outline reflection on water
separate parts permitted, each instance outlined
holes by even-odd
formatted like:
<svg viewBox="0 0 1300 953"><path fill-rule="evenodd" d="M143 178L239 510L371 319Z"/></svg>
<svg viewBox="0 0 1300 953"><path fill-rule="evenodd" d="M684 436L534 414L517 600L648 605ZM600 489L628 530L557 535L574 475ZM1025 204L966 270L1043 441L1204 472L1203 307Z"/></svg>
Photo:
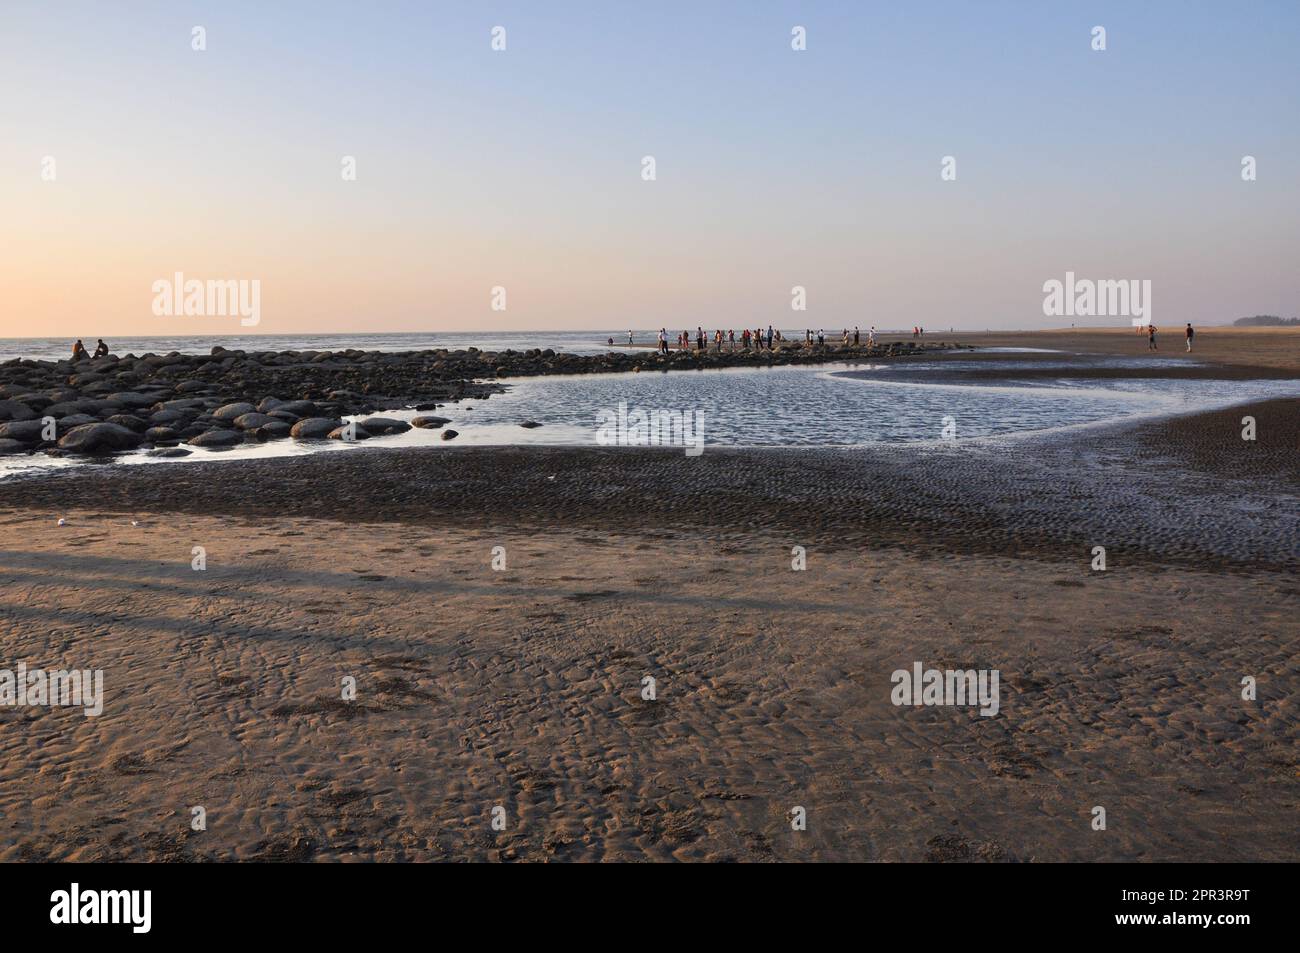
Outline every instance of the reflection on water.
<svg viewBox="0 0 1300 953"><path fill-rule="evenodd" d="M598 415L626 408L703 415L704 446L851 446L867 444L917 444L943 439L946 425L958 440L1006 437L1143 415L1179 413L1257 399L1300 394L1300 381L1236 382L1167 379L1069 379L1080 363L1055 363L1046 356L1042 361L1007 363L1005 369L1052 368L1063 376L1027 381L984 379L968 384L953 382L953 372L976 367L985 372L1004 365L988 361L871 365L837 365L834 369L801 367L632 373L510 380L506 393L439 409L460 436L443 442L440 430L419 430L351 445L333 441L298 442L286 440L223 451L197 450L184 460L255 458L321 452L363 452L367 446L391 447L489 445L596 445ZM0 459L0 472L40 465L70 465L41 455ZM165 462L134 453L113 458L122 463ZM1092 366L1125 367L1126 359L1098 358ZM377 415L410 420L416 411L386 411ZM926 383L926 377L942 370L945 383ZM519 426L525 420L542 424L534 430Z"/></svg>

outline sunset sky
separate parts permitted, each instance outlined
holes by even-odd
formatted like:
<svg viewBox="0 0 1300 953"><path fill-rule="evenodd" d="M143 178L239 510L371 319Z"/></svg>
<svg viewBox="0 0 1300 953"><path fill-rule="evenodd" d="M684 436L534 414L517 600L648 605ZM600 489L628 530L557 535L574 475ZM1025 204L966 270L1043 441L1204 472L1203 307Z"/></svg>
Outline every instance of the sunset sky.
<svg viewBox="0 0 1300 953"><path fill-rule="evenodd" d="M1043 283L1051 278L1150 279L1155 323L1219 323L1255 313L1300 314L1300 3L1204 3L448 3L4 2L0 15L0 336L572 329L767 325L1023 328L1069 324L1042 315ZM151 285L179 271L188 278L261 281L261 325L242 329L237 317L155 316ZM807 287L808 313L790 311L791 286ZM507 288L507 311L490 309L492 287ZM791 50L793 26L807 27L807 51ZM956 181L940 180L943 156L956 156ZM1244 155L1257 158L1257 181L1241 179ZM493 26L506 27L506 51L490 49ZM1105 26L1107 50L1093 52L1090 31ZM642 180L644 155L655 156L657 181ZM356 156L356 182L341 176L343 156ZM192 27L206 29L206 51L192 50Z"/></svg>

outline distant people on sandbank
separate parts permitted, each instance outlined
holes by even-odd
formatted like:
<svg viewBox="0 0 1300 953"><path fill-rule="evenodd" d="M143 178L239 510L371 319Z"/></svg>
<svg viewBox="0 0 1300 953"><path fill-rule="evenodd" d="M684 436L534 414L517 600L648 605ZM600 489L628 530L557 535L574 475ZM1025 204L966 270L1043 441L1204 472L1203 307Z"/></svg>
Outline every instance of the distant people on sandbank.
<svg viewBox="0 0 1300 953"><path fill-rule="evenodd" d="M1185 332L1186 350L1189 354L1192 351L1193 339L1195 331L1189 321L1186 326Z"/></svg>

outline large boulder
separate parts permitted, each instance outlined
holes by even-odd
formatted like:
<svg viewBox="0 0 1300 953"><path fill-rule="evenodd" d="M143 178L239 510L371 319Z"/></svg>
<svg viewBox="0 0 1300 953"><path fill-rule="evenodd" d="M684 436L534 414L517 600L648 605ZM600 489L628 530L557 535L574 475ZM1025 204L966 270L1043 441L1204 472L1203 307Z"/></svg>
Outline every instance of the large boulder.
<svg viewBox="0 0 1300 953"><path fill-rule="evenodd" d="M244 435L237 431L221 429L206 431L188 440L187 443L192 446L215 448L236 446L244 441Z"/></svg>
<svg viewBox="0 0 1300 953"><path fill-rule="evenodd" d="M336 418L316 417L309 417L299 421L292 426L291 435L296 439L326 439L332 431L341 425L341 421Z"/></svg>
<svg viewBox="0 0 1300 953"><path fill-rule="evenodd" d="M41 420L22 420L0 423L0 439L16 440L25 443L34 443L40 440L44 428Z"/></svg>
<svg viewBox="0 0 1300 953"><path fill-rule="evenodd" d="M28 449L26 443L12 439L0 438L0 456L14 454L24 452Z"/></svg>
<svg viewBox="0 0 1300 953"><path fill-rule="evenodd" d="M241 430L252 430L277 420L271 417L264 413L254 412L243 414L233 419L234 426Z"/></svg>
<svg viewBox="0 0 1300 953"><path fill-rule="evenodd" d="M351 426L351 433L349 436L349 425L344 425L336 428L328 434L328 438L342 440L348 442L366 440L374 435L358 423Z"/></svg>
<svg viewBox="0 0 1300 953"><path fill-rule="evenodd" d="M273 409L277 412L292 414L300 418L310 418L319 416L320 410L315 402L307 400L295 400L277 404Z"/></svg>
<svg viewBox="0 0 1300 953"><path fill-rule="evenodd" d="M272 419L268 422L248 432L260 440L280 439L289 437L292 429L290 424L280 420Z"/></svg>
<svg viewBox="0 0 1300 953"><path fill-rule="evenodd" d="M411 424L396 419L380 417L368 417L359 424L372 436L400 434L412 429Z"/></svg>
<svg viewBox="0 0 1300 953"><path fill-rule="evenodd" d="M225 422L231 422L243 415L256 412L256 408L253 404L245 402L237 402L224 405L213 412L212 416L216 419Z"/></svg>
<svg viewBox="0 0 1300 953"><path fill-rule="evenodd" d="M0 421L21 421L34 419L38 415L27 404L12 400L0 400Z"/></svg>
<svg viewBox="0 0 1300 953"><path fill-rule="evenodd" d="M127 428L111 423L102 422L78 425L67 432L58 442L59 449L71 453L87 454L106 453L132 449L138 446L142 441L142 436Z"/></svg>
<svg viewBox="0 0 1300 953"><path fill-rule="evenodd" d="M145 431L144 437L146 441L159 445L169 443L179 442L180 434L174 429L167 427L152 427Z"/></svg>
<svg viewBox="0 0 1300 953"><path fill-rule="evenodd" d="M115 414L106 419L111 423L114 423L132 430L138 433L142 433L149 428L148 422L130 414Z"/></svg>

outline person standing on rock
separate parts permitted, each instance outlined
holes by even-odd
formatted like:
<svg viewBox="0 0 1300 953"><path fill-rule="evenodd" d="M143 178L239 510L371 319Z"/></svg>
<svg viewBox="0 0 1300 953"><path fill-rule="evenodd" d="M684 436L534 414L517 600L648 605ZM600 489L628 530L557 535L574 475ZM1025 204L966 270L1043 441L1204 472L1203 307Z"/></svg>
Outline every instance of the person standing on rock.
<svg viewBox="0 0 1300 953"><path fill-rule="evenodd" d="M767 349L770 350L772 349L773 334L773 328L770 324L767 333Z"/></svg>
<svg viewBox="0 0 1300 953"><path fill-rule="evenodd" d="M858 326L855 326L853 334L853 344L855 347L859 346L860 340L860 334Z"/></svg>
<svg viewBox="0 0 1300 953"><path fill-rule="evenodd" d="M868 332L868 347L875 348L875 338L876 330L873 325Z"/></svg>
<svg viewBox="0 0 1300 953"><path fill-rule="evenodd" d="M1192 347L1194 334L1194 330L1189 321L1186 326L1185 332L1186 350L1189 354L1192 350Z"/></svg>

